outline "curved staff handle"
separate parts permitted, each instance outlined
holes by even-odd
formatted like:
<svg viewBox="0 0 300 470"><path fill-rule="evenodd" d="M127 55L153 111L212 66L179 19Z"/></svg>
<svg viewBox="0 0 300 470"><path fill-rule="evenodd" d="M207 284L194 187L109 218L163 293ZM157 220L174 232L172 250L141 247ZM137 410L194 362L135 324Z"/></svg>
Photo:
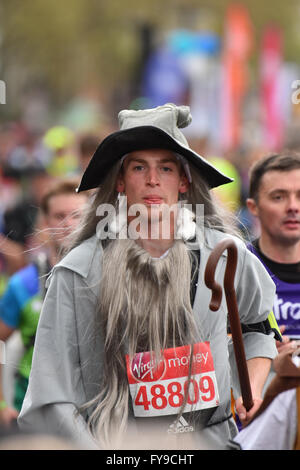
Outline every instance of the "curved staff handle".
<svg viewBox="0 0 300 470"><path fill-rule="evenodd" d="M218 310L220 306L222 298L222 288L214 279L217 264L221 256L226 248L228 252L228 256L224 279L224 287L227 305L231 331L238 372L243 402L243 404L248 412L253 405L253 401L247 365L243 342L242 333L234 285L234 281L237 263L237 247L233 240L228 238L223 240L217 244L208 259L205 272L205 285L212 290L212 296L210 304L210 309L214 311Z"/></svg>

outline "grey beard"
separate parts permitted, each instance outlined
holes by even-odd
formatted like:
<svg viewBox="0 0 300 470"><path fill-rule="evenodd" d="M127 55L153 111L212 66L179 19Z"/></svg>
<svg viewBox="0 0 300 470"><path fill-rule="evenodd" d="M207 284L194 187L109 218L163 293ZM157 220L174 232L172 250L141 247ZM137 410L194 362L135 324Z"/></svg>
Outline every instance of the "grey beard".
<svg viewBox="0 0 300 470"><path fill-rule="evenodd" d="M130 355L140 351L154 351L157 355L163 349L180 345L188 344L195 339L196 330L190 298L191 264L189 253L184 244L181 240L175 241L166 256L160 259L153 258L132 240L117 240L110 243L104 252L102 271L100 312L104 323L107 345L111 345L115 338L120 347L125 347Z"/></svg>

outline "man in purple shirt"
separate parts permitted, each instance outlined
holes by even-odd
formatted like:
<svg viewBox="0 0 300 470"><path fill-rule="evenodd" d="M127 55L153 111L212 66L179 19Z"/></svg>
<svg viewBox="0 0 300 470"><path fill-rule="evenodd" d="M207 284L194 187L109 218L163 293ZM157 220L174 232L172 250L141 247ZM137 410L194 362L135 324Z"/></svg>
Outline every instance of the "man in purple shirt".
<svg viewBox="0 0 300 470"><path fill-rule="evenodd" d="M289 345L292 340L296 346L296 340L300 341L300 155L290 152L280 155L272 155L259 160L251 169L250 178L249 198L247 200L247 205L251 214L258 218L260 225L260 236L252 242L249 249L258 256L270 274L276 286L276 297L273 312L282 333L284 331L283 341L278 344L278 352Z"/></svg>

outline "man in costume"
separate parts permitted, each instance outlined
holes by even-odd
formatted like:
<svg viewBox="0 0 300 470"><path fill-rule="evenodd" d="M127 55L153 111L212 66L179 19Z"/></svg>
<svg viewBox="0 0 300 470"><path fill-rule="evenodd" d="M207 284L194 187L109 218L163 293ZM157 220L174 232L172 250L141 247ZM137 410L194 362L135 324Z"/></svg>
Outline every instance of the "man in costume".
<svg viewBox="0 0 300 470"><path fill-rule="evenodd" d="M234 236L238 249L238 262L235 281L241 323L263 325L274 302L274 286L263 266L238 237L230 234L233 230L215 203L209 189L231 181L190 148L181 130L191 122L189 107L169 104L154 109L134 111L126 110L119 112L120 130L106 137L99 146L84 173L78 192L98 188L69 253L52 271L38 330L29 385L19 420L22 429L37 428L72 438L84 448L121 448L129 433L137 439L154 422L169 440L190 432L196 448L200 448L201 433L221 447L238 432L231 414L231 366L234 371L235 363L227 334L227 308L224 299L218 312L209 310L211 292L204 284L204 273L208 257L218 242L227 236ZM239 396L235 408L245 423L260 406L262 388L277 350L272 331L256 330L244 334L245 346L254 405L247 413ZM225 252L220 261L216 276L218 282L222 283L227 256Z"/></svg>

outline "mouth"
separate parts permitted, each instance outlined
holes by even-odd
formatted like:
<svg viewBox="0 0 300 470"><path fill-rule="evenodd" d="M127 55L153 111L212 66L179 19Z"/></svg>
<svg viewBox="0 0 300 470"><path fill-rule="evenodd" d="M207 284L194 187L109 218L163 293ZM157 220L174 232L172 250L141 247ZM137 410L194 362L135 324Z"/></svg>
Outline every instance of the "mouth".
<svg viewBox="0 0 300 470"><path fill-rule="evenodd" d="M163 198L159 196L154 195L144 196L143 200L146 205L159 205L163 203Z"/></svg>
<svg viewBox="0 0 300 470"><path fill-rule="evenodd" d="M285 227L293 229L294 228L299 228L300 226L300 220L296 219L289 219L285 220L283 224Z"/></svg>

